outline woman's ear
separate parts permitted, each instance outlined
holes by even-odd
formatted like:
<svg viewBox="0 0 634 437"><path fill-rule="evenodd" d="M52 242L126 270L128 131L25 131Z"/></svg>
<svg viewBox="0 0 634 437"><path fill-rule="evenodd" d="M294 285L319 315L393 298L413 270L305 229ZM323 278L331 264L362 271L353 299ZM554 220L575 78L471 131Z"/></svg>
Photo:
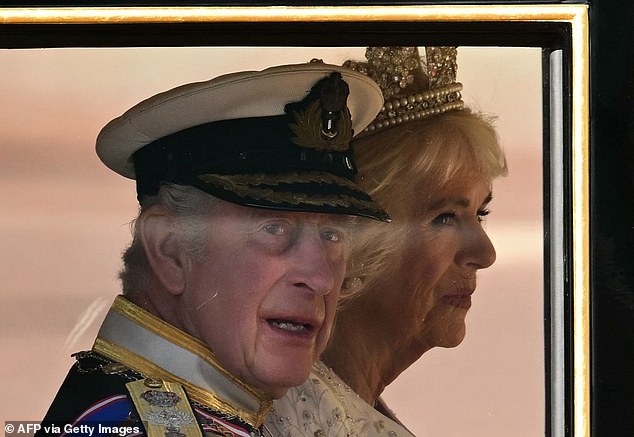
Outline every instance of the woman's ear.
<svg viewBox="0 0 634 437"><path fill-rule="evenodd" d="M179 295L184 291L186 282L186 274L189 258L187 253L179 237L176 219L164 206L155 205L143 212L137 223L138 232L150 266L154 275L167 291L174 295Z"/></svg>

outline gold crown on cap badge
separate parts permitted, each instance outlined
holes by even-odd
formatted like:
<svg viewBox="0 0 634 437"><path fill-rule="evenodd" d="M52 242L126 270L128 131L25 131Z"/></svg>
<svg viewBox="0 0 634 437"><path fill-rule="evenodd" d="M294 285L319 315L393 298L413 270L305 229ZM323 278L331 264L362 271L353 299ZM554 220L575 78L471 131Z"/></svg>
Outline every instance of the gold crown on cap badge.
<svg viewBox="0 0 634 437"><path fill-rule="evenodd" d="M457 64L457 47L424 47L424 56L420 56L418 47L367 47L365 55L367 62L347 61L342 66L367 75L377 83L383 92L385 103L375 120L365 129L362 135L410 121L417 120L452 110L462 109L464 105L461 96L462 84L456 82Z"/></svg>

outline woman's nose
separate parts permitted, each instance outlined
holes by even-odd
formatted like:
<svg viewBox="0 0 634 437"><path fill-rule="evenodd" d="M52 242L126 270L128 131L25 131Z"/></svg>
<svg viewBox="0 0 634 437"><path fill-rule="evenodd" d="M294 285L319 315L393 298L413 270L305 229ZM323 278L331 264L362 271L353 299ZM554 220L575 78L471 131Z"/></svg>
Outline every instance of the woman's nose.
<svg viewBox="0 0 634 437"><path fill-rule="evenodd" d="M484 269L489 267L496 261L496 251L491 241L482 225L478 222L466 227L463 233L463 248L460 263L468 267L475 269Z"/></svg>

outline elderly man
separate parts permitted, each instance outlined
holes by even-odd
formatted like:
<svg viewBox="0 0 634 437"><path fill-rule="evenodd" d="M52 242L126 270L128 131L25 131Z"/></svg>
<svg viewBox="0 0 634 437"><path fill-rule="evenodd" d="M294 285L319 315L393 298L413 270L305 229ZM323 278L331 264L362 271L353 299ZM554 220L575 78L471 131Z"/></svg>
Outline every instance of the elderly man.
<svg viewBox="0 0 634 437"><path fill-rule="evenodd" d="M387 220L387 216L354 182L355 167L349 141L372 120L382 105L381 89L363 75L319 62L225 75L206 82L185 85L147 99L106 125L97 139L97 153L104 163L119 174L135 179L141 210L135 224L133 243L124 255L123 296L117 297L90 351L81 352L45 418L43 432L51 434L140 434L167 436L199 435L248 436L263 435L262 423L274 399L303 382L329 339L356 216Z"/></svg>

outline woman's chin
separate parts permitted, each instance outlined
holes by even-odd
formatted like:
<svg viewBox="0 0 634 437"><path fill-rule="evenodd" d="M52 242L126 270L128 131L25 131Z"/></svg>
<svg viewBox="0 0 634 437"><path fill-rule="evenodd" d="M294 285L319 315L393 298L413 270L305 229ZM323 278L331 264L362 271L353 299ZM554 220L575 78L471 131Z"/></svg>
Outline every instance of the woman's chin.
<svg viewBox="0 0 634 437"><path fill-rule="evenodd" d="M465 337L466 332L466 328L464 321L461 323L449 326L445 329L443 331L441 335L436 336L436 346L444 348L453 348L459 346L463 341Z"/></svg>
<svg viewBox="0 0 634 437"><path fill-rule="evenodd" d="M463 336L459 338L447 337L441 340L440 344L438 344L438 347L447 348L453 348L459 346L462 342L464 338L464 334Z"/></svg>

